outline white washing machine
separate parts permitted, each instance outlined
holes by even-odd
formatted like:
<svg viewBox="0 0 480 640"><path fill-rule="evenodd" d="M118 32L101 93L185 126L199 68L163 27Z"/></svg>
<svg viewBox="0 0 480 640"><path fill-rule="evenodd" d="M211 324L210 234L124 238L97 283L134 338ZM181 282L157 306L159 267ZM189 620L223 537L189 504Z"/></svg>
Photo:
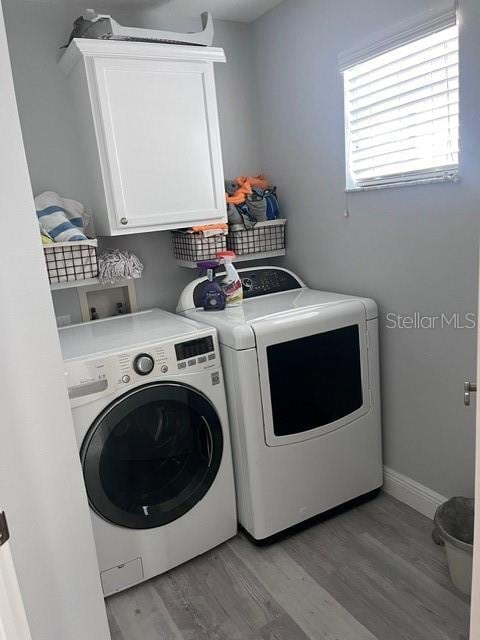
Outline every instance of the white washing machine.
<svg viewBox="0 0 480 640"><path fill-rule="evenodd" d="M245 294L244 305L217 312L201 310L204 279L198 279L185 288L176 311L192 319L218 329L226 381L240 523L255 540L264 540L297 524L378 489L383 482L380 410L377 306L372 300L313 290L306 287L299 277L284 269L273 267L240 270Z"/></svg>
<svg viewBox="0 0 480 640"><path fill-rule="evenodd" d="M202 553L234 536L237 524L233 471L224 384L216 330L159 310L62 328L60 335L72 412L91 512L102 584L106 596L153 577Z"/></svg>

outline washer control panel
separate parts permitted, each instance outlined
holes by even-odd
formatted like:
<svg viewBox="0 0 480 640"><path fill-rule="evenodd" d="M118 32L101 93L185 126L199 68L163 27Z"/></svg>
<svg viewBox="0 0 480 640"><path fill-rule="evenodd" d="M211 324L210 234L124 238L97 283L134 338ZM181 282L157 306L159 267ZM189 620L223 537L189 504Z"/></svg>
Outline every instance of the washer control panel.
<svg viewBox="0 0 480 640"><path fill-rule="evenodd" d="M209 354L213 353L215 350L213 338L212 336L207 336L202 338L181 343L175 345L175 350L178 363L179 362L198 357L201 362L206 362Z"/></svg>
<svg viewBox="0 0 480 640"><path fill-rule="evenodd" d="M136 373L143 376L149 375L153 370L155 366L155 362L152 356L148 354L141 354L136 356L133 363L133 367Z"/></svg>
<svg viewBox="0 0 480 640"><path fill-rule="evenodd" d="M217 340L214 333L192 340L149 345L132 351L131 350L102 357L93 357L88 360L76 360L65 363L65 374L71 403L77 405L95 398L128 388L132 386L163 378L174 379L179 376L209 370L217 370L221 365Z"/></svg>
<svg viewBox="0 0 480 640"><path fill-rule="evenodd" d="M111 371L107 361L94 359L86 362L75 362L66 364L65 373L68 390L68 394L71 401L87 396L99 394L108 391Z"/></svg>

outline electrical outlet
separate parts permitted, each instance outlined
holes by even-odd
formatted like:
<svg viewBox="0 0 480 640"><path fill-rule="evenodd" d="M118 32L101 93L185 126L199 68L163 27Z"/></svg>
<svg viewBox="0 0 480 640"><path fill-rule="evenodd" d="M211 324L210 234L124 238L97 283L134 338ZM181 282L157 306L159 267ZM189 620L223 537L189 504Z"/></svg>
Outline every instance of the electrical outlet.
<svg viewBox="0 0 480 640"><path fill-rule="evenodd" d="M57 325L59 327L63 327L72 324L71 319L71 315L63 315L65 316L60 316L56 317Z"/></svg>

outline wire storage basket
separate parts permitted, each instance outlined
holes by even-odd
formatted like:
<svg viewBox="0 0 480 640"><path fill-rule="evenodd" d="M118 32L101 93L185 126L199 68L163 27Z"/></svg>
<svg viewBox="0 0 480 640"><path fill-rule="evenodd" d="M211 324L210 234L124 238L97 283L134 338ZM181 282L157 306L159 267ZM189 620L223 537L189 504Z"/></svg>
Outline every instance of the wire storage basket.
<svg viewBox="0 0 480 640"><path fill-rule="evenodd" d="M188 232L180 230L176 230L171 232L174 255L178 264L187 267L196 267L198 262L208 260L216 259L218 252L226 250L226 239L225 235L220 235L205 237L203 233L199 232Z"/></svg>
<svg viewBox="0 0 480 640"><path fill-rule="evenodd" d="M277 219L271 221L259 222L251 229L246 229L241 225L234 225L230 226L229 233L227 237L227 245L228 249L234 251L237 256L242 256L254 254L284 255L286 243L286 219Z"/></svg>
<svg viewBox="0 0 480 640"><path fill-rule="evenodd" d="M85 240L87 241L65 242L60 242L43 246L49 279L51 284L96 278L98 274L97 245L97 240Z"/></svg>

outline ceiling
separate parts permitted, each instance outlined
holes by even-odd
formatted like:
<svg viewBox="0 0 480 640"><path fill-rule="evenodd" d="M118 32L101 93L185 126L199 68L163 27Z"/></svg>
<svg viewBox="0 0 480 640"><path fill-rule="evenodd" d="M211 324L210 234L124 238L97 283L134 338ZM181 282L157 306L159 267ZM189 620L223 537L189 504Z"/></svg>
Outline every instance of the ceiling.
<svg viewBox="0 0 480 640"><path fill-rule="evenodd" d="M92 0L91 5L99 8L107 1L110 7L116 6L132 10L136 7L153 8L158 8L164 16L187 17L198 16L204 11L210 11L215 19L249 22L253 21L280 3L283 0L100 0L96 3Z"/></svg>

